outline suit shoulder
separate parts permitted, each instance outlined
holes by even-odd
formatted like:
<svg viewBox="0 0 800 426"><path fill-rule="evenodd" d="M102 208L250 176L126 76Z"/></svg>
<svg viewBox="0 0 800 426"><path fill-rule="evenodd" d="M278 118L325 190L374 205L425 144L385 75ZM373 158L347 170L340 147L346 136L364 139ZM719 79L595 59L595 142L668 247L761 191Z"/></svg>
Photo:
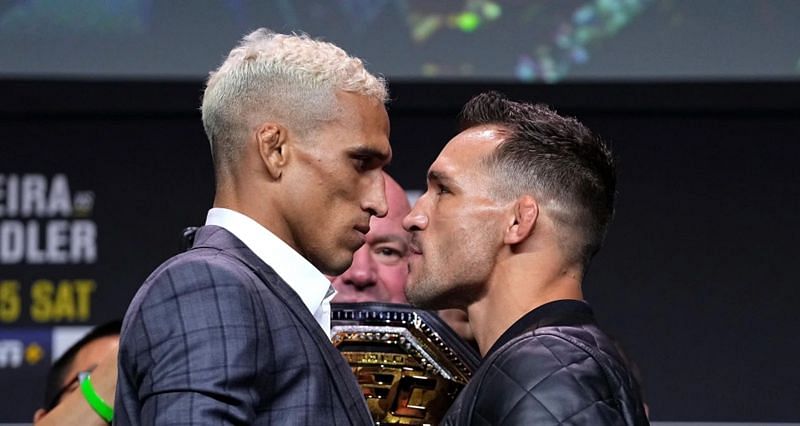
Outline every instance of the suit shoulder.
<svg viewBox="0 0 800 426"><path fill-rule="evenodd" d="M180 254L168 260L153 272L138 291L128 308L123 323L122 341L133 340L138 341L163 342L170 338L180 338L190 332L198 335L218 329L251 327L252 324L267 324L266 310L272 299L268 287L243 263L222 251L201 249Z"/></svg>
<svg viewBox="0 0 800 426"><path fill-rule="evenodd" d="M222 250L207 248L200 248L179 254L166 261L150 275L145 282L161 280L168 278L189 278L181 282L193 283L212 278L238 278L254 274L244 263Z"/></svg>
<svg viewBox="0 0 800 426"><path fill-rule="evenodd" d="M200 248L176 255L161 264L145 281L136 294L130 306L129 311L151 303L161 303L166 299L185 294L210 292L225 288L229 291L243 293L254 292L263 287L257 277L245 264L221 250L208 248Z"/></svg>

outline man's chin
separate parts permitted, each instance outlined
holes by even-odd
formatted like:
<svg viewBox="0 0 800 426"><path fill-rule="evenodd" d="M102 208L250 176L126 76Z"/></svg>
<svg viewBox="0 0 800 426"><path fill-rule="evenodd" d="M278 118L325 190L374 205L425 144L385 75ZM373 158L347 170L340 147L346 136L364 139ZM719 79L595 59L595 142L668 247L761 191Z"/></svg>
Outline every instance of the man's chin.
<svg viewBox="0 0 800 426"><path fill-rule="evenodd" d="M345 295L341 297L337 294L337 295L332 302L335 303L362 303L379 302L379 300L373 297L368 297L356 295Z"/></svg>
<svg viewBox="0 0 800 426"><path fill-rule="evenodd" d="M411 305L418 308L429 310L440 309L435 306L437 301L430 292L424 290L423 286L427 286L422 280L416 280L412 281L412 277L410 275L405 290L405 295L408 302Z"/></svg>
<svg viewBox="0 0 800 426"><path fill-rule="evenodd" d="M405 295L408 303L417 308L428 310L436 310L457 308L459 309L464 307L455 302L461 299L461 293L468 290L462 287L445 283L427 279L428 276L419 275L412 277L410 274L405 289Z"/></svg>
<svg viewBox="0 0 800 426"><path fill-rule="evenodd" d="M330 249L322 255L313 260L309 260L318 270L329 277L335 277L340 275L346 271L351 266L353 259L353 253L348 249L340 249L337 256L330 256L335 251Z"/></svg>

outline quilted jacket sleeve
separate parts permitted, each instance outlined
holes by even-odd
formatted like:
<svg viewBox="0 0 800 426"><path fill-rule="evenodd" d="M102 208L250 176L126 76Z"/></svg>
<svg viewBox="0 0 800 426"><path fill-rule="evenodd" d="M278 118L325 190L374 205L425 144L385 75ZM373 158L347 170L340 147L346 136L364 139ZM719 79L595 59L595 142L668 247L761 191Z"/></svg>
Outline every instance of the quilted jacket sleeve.
<svg viewBox="0 0 800 426"><path fill-rule="evenodd" d="M554 334L536 334L519 340L487 359L490 365L481 381L471 410L460 413L461 424L490 425L626 425L613 391L615 384L607 376L598 362L588 350L560 335ZM468 406L473 401L464 401Z"/></svg>

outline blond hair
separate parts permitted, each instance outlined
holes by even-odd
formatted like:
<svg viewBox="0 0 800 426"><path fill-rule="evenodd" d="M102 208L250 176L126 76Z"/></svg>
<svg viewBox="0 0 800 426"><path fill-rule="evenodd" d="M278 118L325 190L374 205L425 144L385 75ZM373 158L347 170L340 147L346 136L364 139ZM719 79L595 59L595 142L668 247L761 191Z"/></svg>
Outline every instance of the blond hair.
<svg viewBox="0 0 800 426"><path fill-rule="evenodd" d="M345 51L331 43L315 40L304 34L280 34L261 28L245 36L231 52L218 69L210 73L201 106L203 124L211 146L215 169L226 169L237 160L249 133L259 124L267 120L279 121L301 135L313 130L322 123L337 118L336 93L340 91L359 94L385 104L388 95L385 80L368 72L360 59L348 55Z"/></svg>

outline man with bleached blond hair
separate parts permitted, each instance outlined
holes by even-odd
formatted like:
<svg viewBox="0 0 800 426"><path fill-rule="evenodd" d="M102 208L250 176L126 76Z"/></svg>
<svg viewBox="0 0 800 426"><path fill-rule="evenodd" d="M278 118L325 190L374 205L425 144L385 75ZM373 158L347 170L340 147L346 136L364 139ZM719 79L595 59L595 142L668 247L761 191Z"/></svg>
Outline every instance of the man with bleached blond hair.
<svg viewBox="0 0 800 426"><path fill-rule="evenodd" d="M364 243L372 216L383 217L387 211L382 168L391 158L385 82L366 71L361 61L333 45L301 35L283 35L260 29L246 36L208 80L202 103L203 122L211 147L216 180L216 195L205 226L198 229L192 249L165 262L148 278L135 297L125 317L120 345L119 374L114 424L373 424L351 369L330 342L330 302L335 292L324 274L337 275L349 268L355 251Z"/></svg>

